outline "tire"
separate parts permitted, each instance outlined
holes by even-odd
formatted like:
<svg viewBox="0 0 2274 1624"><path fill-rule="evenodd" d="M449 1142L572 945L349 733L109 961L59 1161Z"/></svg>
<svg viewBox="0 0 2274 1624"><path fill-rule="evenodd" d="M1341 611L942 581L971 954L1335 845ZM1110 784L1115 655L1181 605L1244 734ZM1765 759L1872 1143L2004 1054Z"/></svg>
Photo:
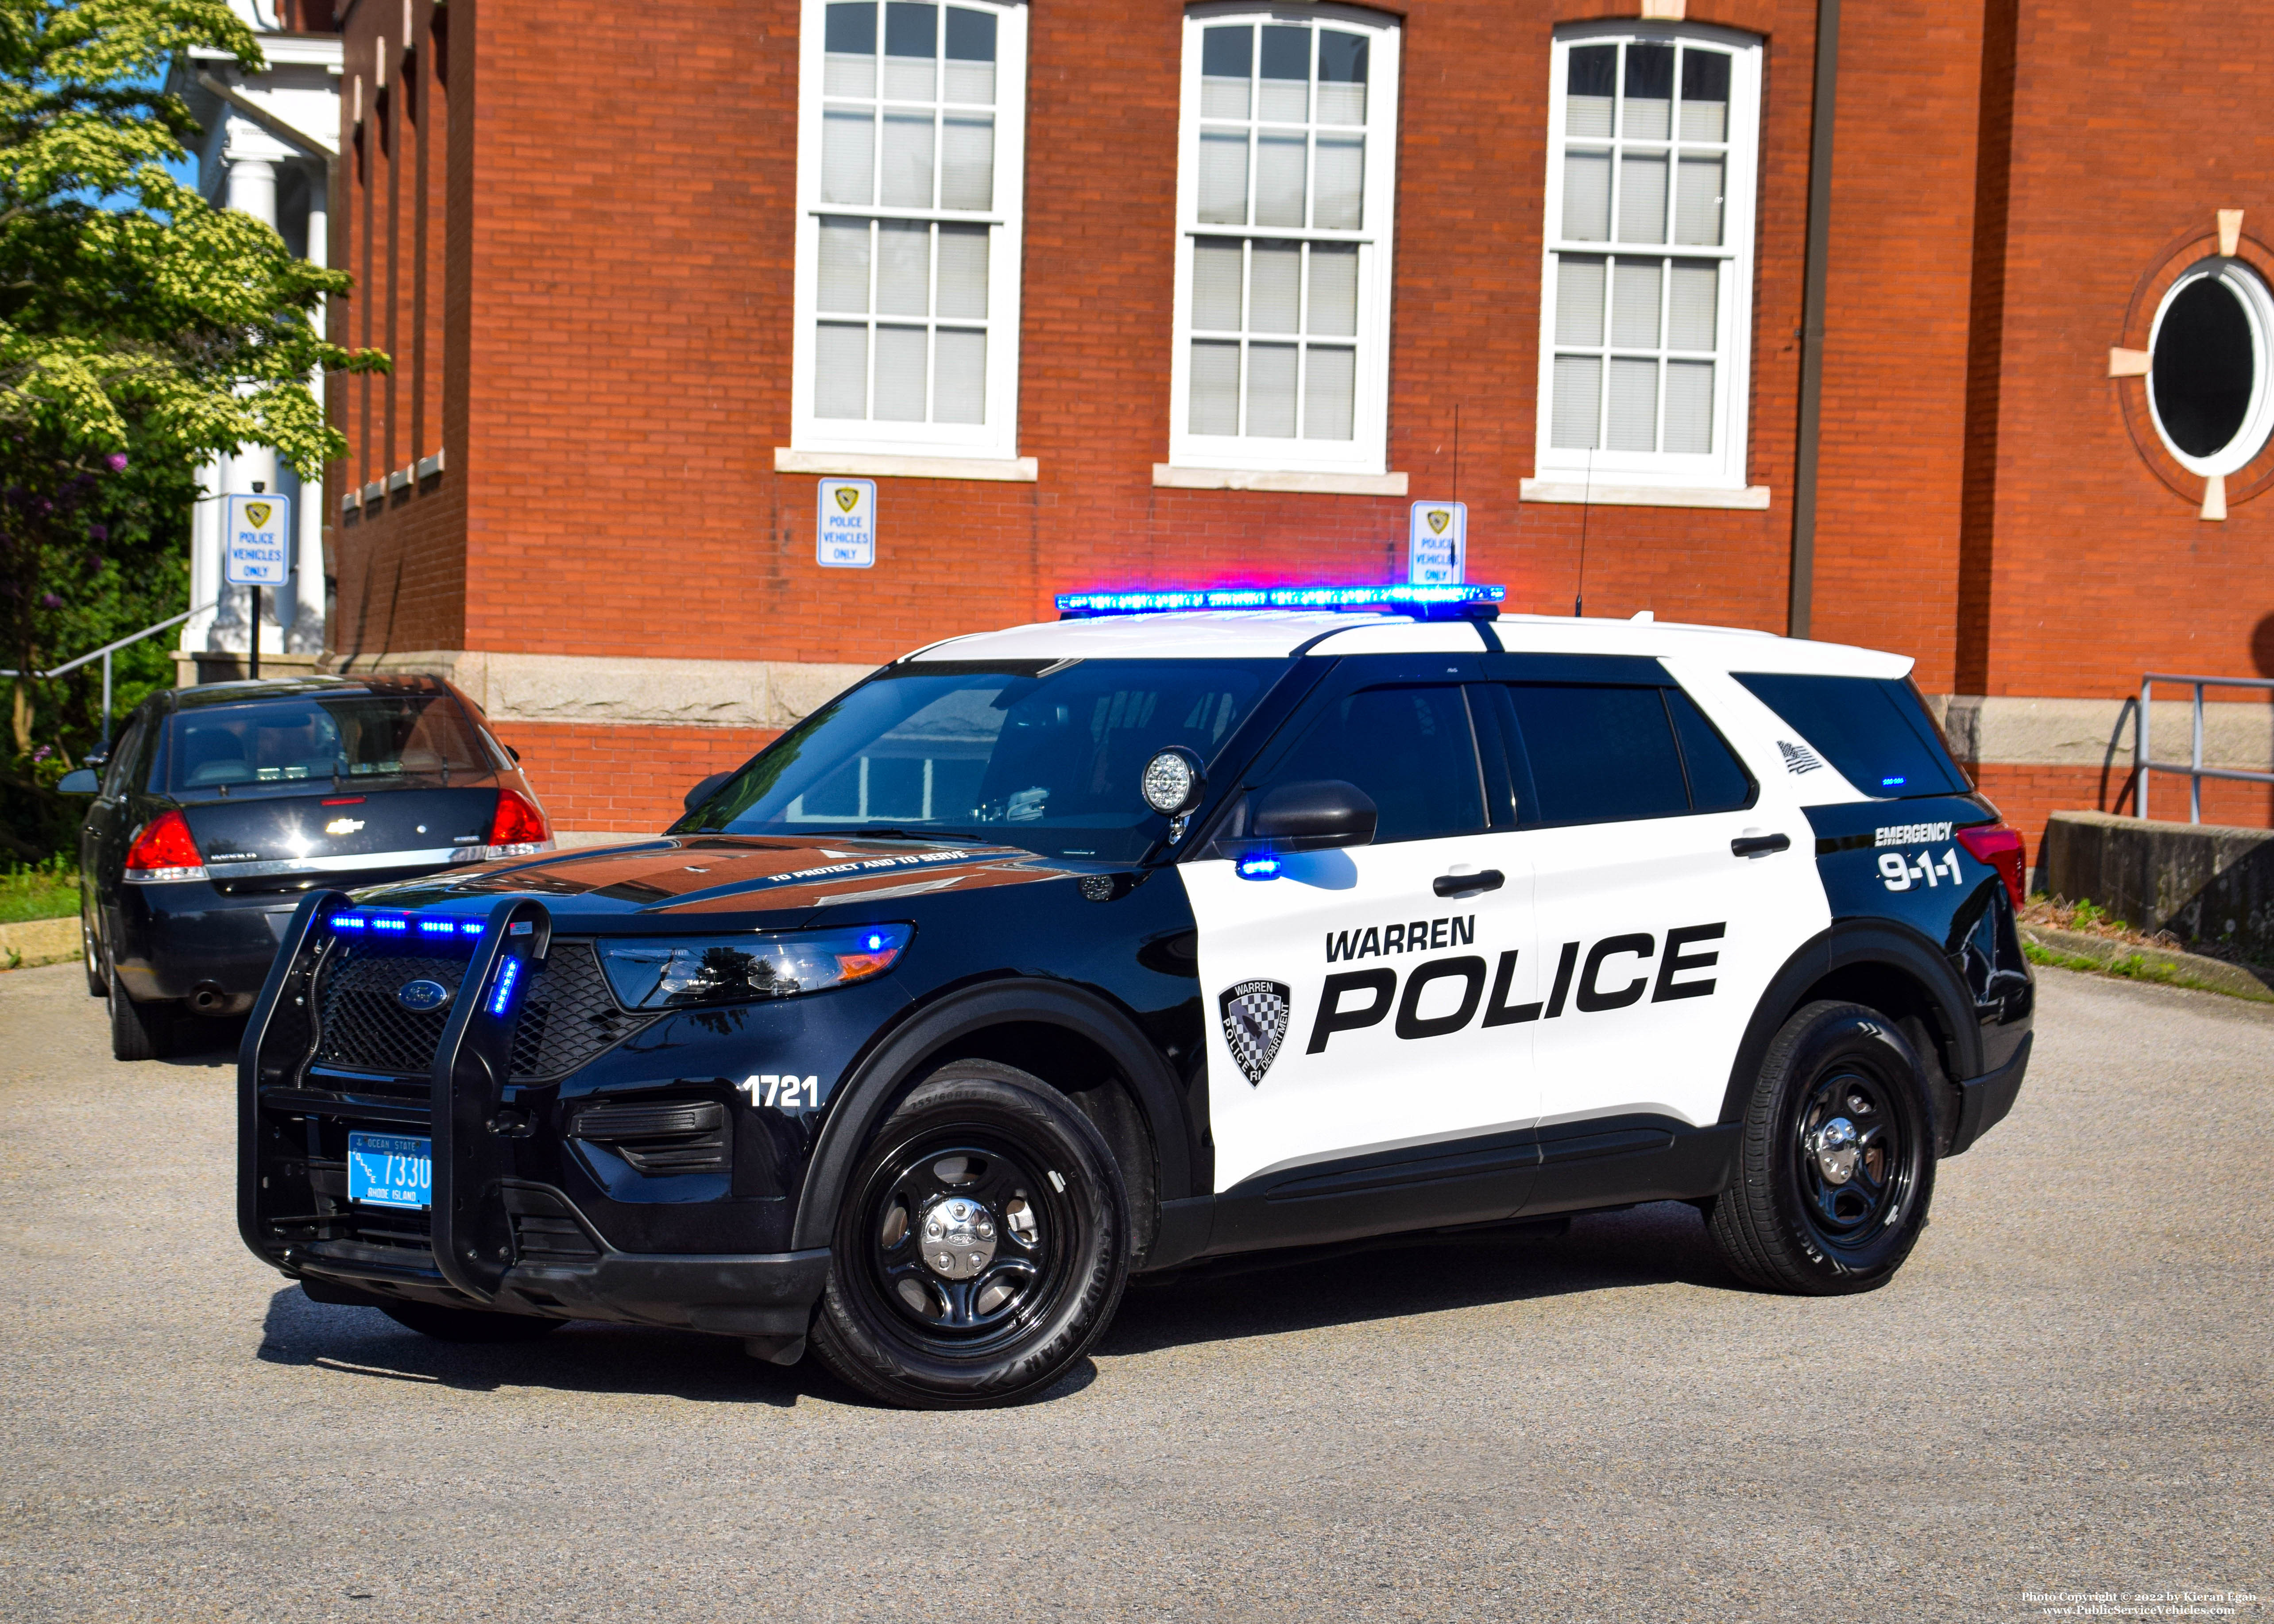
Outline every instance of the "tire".
<svg viewBox="0 0 2274 1624"><path fill-rule="evenodd" d="M1131 1228L1126 1193L1112 1154L1094 1124L1069 1099L1036 1077L992 1062L960 1061L936 1071L890 1115L855 1166L833 1229L831 1268L810 1339L822 1364L847 1384L877 1401L913 1410L1003 1405L1043 1392L1082 1358L1111 1320L1128 1277Z"/></svg>
<svg viewBox="0 0 2274 1624"><path fill-rule="evenodd" d="M105 979L113 1058L124 1063L165 1058L172 1050L177 1012L169 1003L138 1003L127 992L113 966L105 961Z"/></svg>
<svg viewBox="0 0 2274 1624"><path fill-rule="evenodd" d="M567 1321L548 1318L408 1302L390 1302L381 1305L382 1312L399 1324L437 1341L463 1344L523 1342L532 1341L559 1329Z"/></svg>
<svg viewBox="0 0 2274 1624"><path fill-rule="evenodd" d="M1708 1229L1724 1261L1748 1282L1766 1289L1818 1297L1856 1293L1883 1286L1903 1265L1927 1220L1934 1179L1933 1121L1921 1057L1894 1019L1859 1004L1820 1001L1797 1011L1772 1040L1743 1117L1737 1173L1733 1185L1713 1201Z"/></svg>
<svg viewBox="0 0 2274 1624"><path fill-rule="evenodd" d="M109 981L103 971L102 954L97 945L90 917L84 906L81 914L83 965L88 994L94 998L107 998L109 992Z"/></svg>

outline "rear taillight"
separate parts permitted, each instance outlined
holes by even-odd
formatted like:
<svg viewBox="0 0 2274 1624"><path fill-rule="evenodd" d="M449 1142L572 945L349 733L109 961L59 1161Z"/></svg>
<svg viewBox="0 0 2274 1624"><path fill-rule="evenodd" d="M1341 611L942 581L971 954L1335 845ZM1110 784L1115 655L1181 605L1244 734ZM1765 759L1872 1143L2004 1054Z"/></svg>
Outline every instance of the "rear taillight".
<svg viewBox="0 0 2274 1624"><path fill-rule="evenodd" d="M159 816L145 827L132 842L124 861L125 878L145 882L206 879L202 859L184 815L180 810L169 810Z"/></svg>
<svg viewBox="0 0 2274 1624"><path fill-rule="evenodd" d="M1973 857L1996 869L2017 911L2023 905L2025 880L2025 845L2020 832L2001 823L1956 830L1954 837Z"/></svg>
<svg viewBox="0 0 2274 1624"><path fill-rule="evenodd" d="M511 787L501 787L486 844L493 856L532 854L552 838L542 811L525 796Z"/></svg>

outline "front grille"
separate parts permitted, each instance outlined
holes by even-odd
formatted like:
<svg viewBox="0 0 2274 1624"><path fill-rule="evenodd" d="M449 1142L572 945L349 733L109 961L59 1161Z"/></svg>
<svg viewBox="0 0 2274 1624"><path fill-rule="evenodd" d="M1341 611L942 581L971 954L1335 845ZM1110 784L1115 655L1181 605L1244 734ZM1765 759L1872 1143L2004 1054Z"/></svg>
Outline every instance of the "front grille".
<svg viewBox="0 0 2274 1624"><path fill-rule="evenodd" d="M421 1012L404 1009L395 996L407 982L425 978L449 988L455 1000L469 961L463 959L409 954L341 943L318 972L315 1002L321 1032L314 1057L320 1064L396 1074L427 1072L448 1019L449 1008ZM591 947L584 943L556 943L531 975L522 1002L511 1052L511 1081L540 1081L565 1074L644 1026L654 1017L625 1011L615 1004Z"/></svg>

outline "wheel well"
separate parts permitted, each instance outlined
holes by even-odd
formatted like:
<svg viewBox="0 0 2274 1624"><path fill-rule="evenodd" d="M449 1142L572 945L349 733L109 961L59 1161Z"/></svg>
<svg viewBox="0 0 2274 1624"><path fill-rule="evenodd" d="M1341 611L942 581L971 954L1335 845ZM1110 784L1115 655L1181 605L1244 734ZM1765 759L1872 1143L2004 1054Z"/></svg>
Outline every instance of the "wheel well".
<svg viewBox="0 0 2274 1624"><path fill-rule="evenodd" d="M1959 1074L1954 1034L1949 1028L1944 1011L1928 989L1907 972L1891 964L1865 962L1844 966L1822 977L1803 991L1794 1008L1821 1000L1853 1003L1883 1012L1896 1021L1926 1064L1934 1114L1938 1150L1946 1149L1957 1122L1960 1100L1954 1079Z"/></svg>
<svg viewBox="0 0 2274 1624"><path fill-rule="evenodd" d="M983 1059L1014 1067L1039 1078L1069 1096L1098 1129L1122 1169L1134 1229L1133 1254L1140 1263L1149 1251L1157 1229L1160 1175L1153 1132L1130 1081L1106 1049L1079 1033L1050 1022L1027 1021L989 1026L961 1034L928 1053L907 1074L911 1085L948 1063L964 1059Z"/></svg>

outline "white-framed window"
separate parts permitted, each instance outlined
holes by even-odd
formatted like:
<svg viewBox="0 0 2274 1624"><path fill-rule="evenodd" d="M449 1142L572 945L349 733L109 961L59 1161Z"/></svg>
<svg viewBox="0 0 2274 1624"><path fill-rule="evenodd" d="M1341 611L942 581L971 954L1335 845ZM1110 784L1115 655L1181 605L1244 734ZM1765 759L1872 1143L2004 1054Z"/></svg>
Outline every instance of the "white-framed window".
<svg viewBox="0 0 2274 1624"><path fill-rule="evenodd" d="M1004 458L1015 456L1027 7L983 0L803 0L802 21L793 442L795 450Z"/></svg>
<svg viewBox="0 0 2274 1624"><path fill-rule="evenodd" d="M1736 490L1744 485L1761 51L1758 39L1728 30L1617 23L1560 29L1553 48L1536 464L1543 479Z"/></svg>
<svg viewBox="0 0 2274 1624"><path fill-rule="evenodd" d="M1381 474L1385 465L1399 29L1383 14L1326 4L1264 7L1229 4L1191 6L1184 29L1170 462L1192 468Z"/></svg>
<svg viewBox="0 0 2274 1624"><path fill-rule="evenodd" d="M2149 403L2157 432L2173 457L2190 471L2205 477L2234 474L2253 461L2274 431L2274 391L2268 388L2270 350L2274 350L2274 295L2255 270L2236 259L2209 258L2191 267L2176 281L2158 307L2150 338Z"/></svg>

